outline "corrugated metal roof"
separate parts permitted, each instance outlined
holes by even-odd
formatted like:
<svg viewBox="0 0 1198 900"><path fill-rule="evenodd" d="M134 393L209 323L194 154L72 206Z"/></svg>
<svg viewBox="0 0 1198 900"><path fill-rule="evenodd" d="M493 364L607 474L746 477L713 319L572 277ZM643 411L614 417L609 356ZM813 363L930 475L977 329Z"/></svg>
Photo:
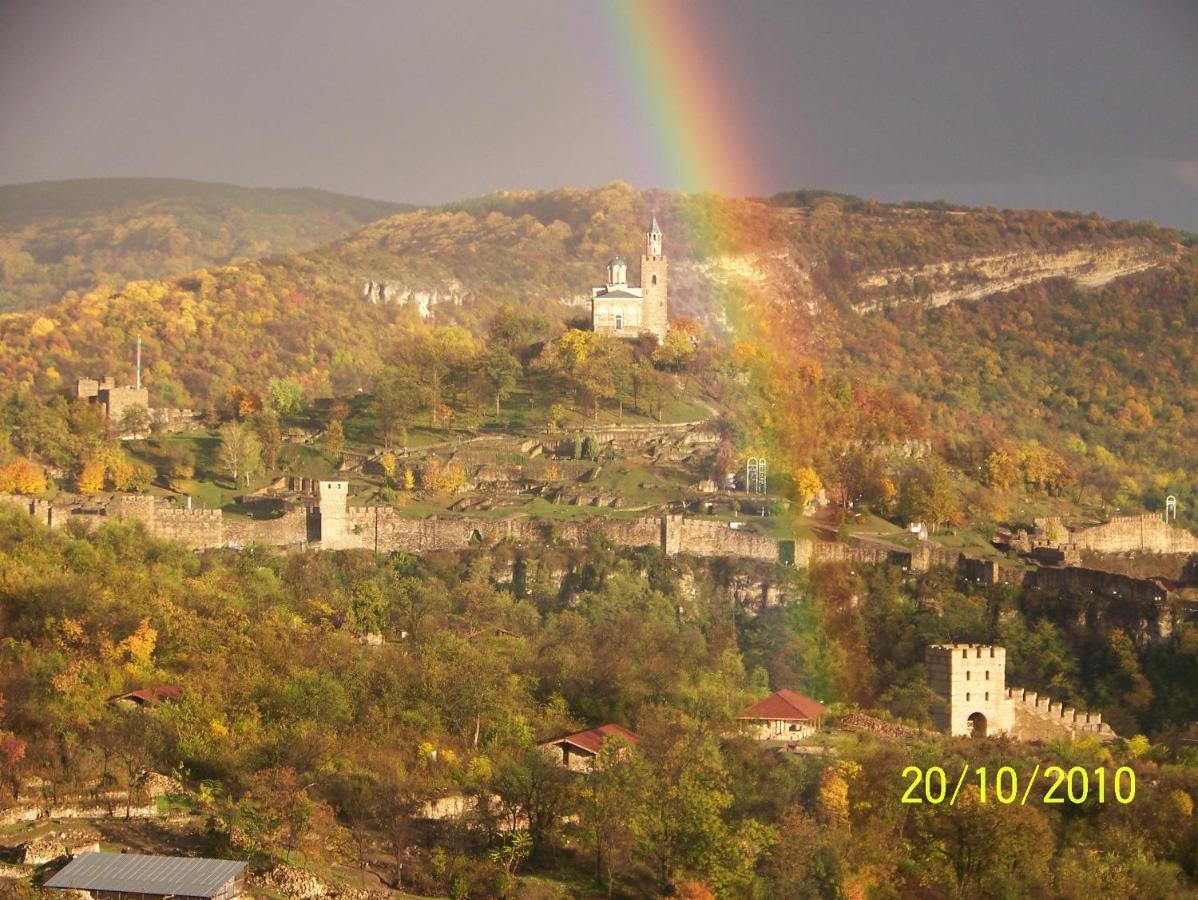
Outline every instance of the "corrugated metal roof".
<svg viewBox="0 0 1198 900"><path fill-rule="evenodd" d="M96 852L80 854L46 883L46 887L150 894L212 897L246 866L246 862L206 858L194 858Z"/></svg>

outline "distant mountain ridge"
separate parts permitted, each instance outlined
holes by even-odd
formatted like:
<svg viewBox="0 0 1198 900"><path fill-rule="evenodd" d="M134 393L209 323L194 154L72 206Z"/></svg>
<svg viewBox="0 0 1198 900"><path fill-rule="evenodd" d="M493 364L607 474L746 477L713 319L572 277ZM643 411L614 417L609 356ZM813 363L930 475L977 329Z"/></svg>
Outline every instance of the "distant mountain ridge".
<svg viewBox="0 0 1198 900"><path fill-rule="evenodd" d="M246 188L233 185L173 179L135 178L99 178L0 186L0 312L37 308L59 300L67 291L86 292L100 286L115 289L131 280L172 277L195 269L279 253L303 251L327 243L364 224L414 207L311 189Z"/></svg>

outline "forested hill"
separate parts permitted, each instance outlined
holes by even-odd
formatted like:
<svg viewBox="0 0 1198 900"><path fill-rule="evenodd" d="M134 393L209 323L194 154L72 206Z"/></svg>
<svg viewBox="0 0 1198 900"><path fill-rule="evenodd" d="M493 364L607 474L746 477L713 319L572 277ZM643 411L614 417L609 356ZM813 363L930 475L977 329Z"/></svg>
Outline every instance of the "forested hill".
<svg viewBox="0 0 1198 900"><path fill-rule="evenodd" d="M273 253L306 250L336 239L361 225L411 207L311 189L260 189L174 179L100 178L0 186L0 312L37 308L57 301L68 291L84 293L98 287L116 289L131 280L168 278L206 266L256 258Z"/></svg>
<svg viewBox="0 0 1198 900"><path fill-rule="evenodd" d="M1084 463L1097 452L1107 481L1129 474L1109 465L1111 451L1151 460L1151 472L1175 474L1177 441L1152 438L1154 428L1179 437L1198 412L1198 378L1191 335L1198 320L1198 263L1180 234L1154 226L1063 212L976 210L934 205L889 205L812 191L753 201L638 190L618 183L598 189L499 193L454 206L407 211L373 223L308 253L294 253L70 296L39 311L0 317L0 381L45 396L63 392L79 374L128 373L134 334L145 339L146 378L155 402L204 407L237 386L261 391L271 376L295 376L312 395L370 390L400 328L457 323L481 334L497 308L513 302L563 323L586 320L589 292L613 254L637 261L646 224L656 210L670 255L670 313L696 316L713 345L732 335L753 346L772 364L754 392L774 408L758 417L797 461L818 454L818 435L859 438L845 411L860 385L884 385L874 406L942 427L932 432L961 451L949 459L974 468L968 438L1037 440ZM366 284L388 284L388 303L372 302L362 291ZM419 298L433 303L431 318L422 319ZM887 424L885 440L903 437Z"/></svg>

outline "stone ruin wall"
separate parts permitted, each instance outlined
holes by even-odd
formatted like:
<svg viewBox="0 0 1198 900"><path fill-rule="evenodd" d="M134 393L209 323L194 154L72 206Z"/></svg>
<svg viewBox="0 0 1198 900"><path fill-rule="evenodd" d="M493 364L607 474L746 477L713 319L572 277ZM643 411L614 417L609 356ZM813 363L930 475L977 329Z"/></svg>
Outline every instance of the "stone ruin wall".
<svg viewBox="0 0 1198 900"><path fill-rule="evenodd" d="M177 542L191 549L199 549L224 545L225 539L225 518L219 509L191 509L161 508L154 510L152 517L148 520L144 519L149 530L157 537Z"/></svg>
<svg viewBox="0 0 1198 900"><path fill-rule="evenodd" d="M390 507L349 507L345 512L344 526L331 532L322 526L322 546L333 548L359 548L387 552L400 551L419 553L440 550L460 550L475 546L489 547L506 541L542 545L554 539L571 546L585 546L593 536L600 536L620 548L659 546L667 555L728 556L777 561L779 550L777 539L729 528L727 523L690 519L679 516L649 516L632 519L606 519L597 517L581 521L553 522L521 518L503 519L435 516L417 519Z"/></svg>
<svg viewBox="0 0 1198 900"><path fill-rule="evenodd" d="M776 561L779 556L779 542L774 538L747 531L730 528L726 522L698 519L689 519L679 515L665 516L662 543L666 555L685 553L700 556L730 556L772 561Z"/></svg>
<svg viewBox="0 0 1198 900"><path fill-rule="evenodd" d="M227 516L223 517L223 533L219 543L200 546L249 546L253 545L281 547L291 549L302 549L310 542L309 520L311 513L307 508L293 508L285 511L281 517L270 519L254 519ZM212 512L220 514L220 510L202 510L206 513ZM173 512L189 512L177 510Z"/></svg>
<svg viewBox="0 0 1198 900"><path fill-rule="evenodd" d="M1190 553L1198 552L1198 537L1186 530L1166 522L1158 515L1146 515L1118 517L1106 523L1070 533L1069 541L1078 548L1097 552L1116 553L1134 550L1165 554Z"/></svg>
<svg viewBox="0 0 1198 900"><path fill-rule="evenodd" d="M1104 523L1071 531L1066 528L1059 517L1036 519L1035 524L1039 531L1053 532L1060 537L1049 545L1080 551L1114 554L1132 552L1146 552L1162 554L1177 554L1198 553L1198 536L1172 523L1165 522L1161 514L1141 514L1143 515L1115 517Z"/></svg>
<svg viewBox="0 0 1198 900"><path fill-rule="evenodd" d="M524 518L492 518L448 516L412 517L393 507L345 507L344 496L330 497L317 508L293 507L275 519L252 519L226 515L216 509L178 509L163 499L147 495L118 494L106 502L61 504L1 494L0 503L20 509L53 528L75 521L89 530L112 517L136 519L154 536L178 542L191 549L257 545L296 549L315 541L324 549L366 549L382 552L403 551L413 553L492 546L507 541L537 545L555 541L571 546L584 546L599 535L618 548L659 547L669 555L728 556L776 562L779 558L779 543L775 538L729 527L727 522L691 519L678 515L615 519L596 517L576 521L554 522Z"/></svg>

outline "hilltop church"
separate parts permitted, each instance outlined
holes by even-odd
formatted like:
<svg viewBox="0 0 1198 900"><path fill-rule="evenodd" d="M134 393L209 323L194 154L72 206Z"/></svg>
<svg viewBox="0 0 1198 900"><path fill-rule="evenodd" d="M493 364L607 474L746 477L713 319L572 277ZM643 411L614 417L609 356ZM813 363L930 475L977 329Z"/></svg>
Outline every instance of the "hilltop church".
<svg viewBox="0 0 1198 900"><path fill-rule="evenodd" d="M659 341L664 341L668 329L667 306L667 262L662 247L662 235L655 215L650 230L646 235L646 249L641 261L641 286L631 288L627 282L627 266L618 256L607 265L607 285L592 289L592 330L620 337L635 337L646 332L655 335Z"/></svg>

